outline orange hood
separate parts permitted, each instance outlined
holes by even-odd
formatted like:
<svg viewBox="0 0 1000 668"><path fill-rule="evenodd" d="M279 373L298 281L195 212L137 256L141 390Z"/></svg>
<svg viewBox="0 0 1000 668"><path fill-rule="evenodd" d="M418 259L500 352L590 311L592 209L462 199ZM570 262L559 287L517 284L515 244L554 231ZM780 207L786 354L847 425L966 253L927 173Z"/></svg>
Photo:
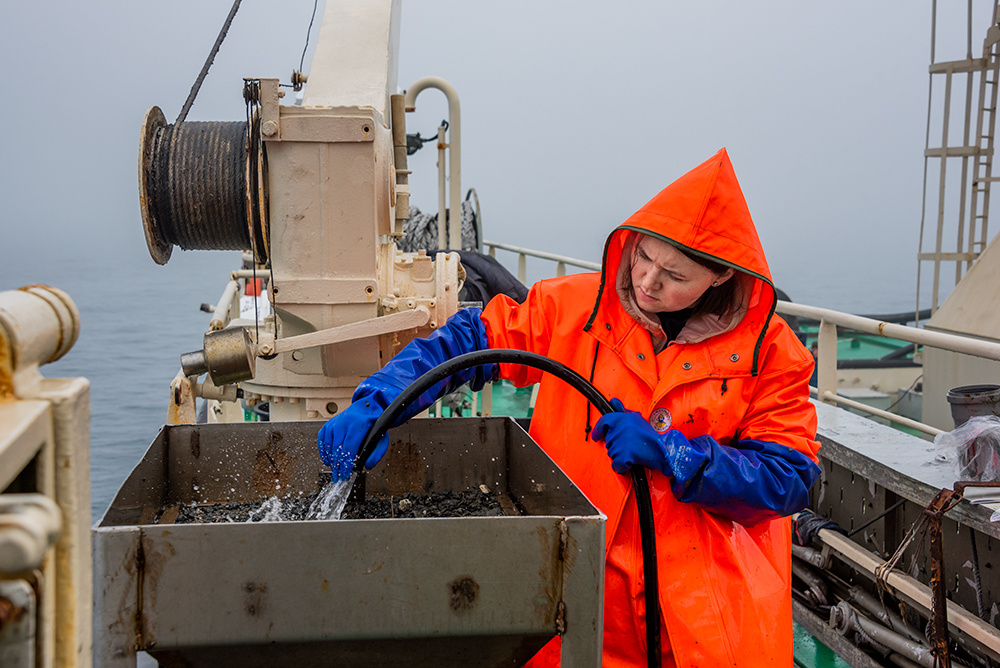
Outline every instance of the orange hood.
<svg viewBox="0 0 1000 668"><path fill-rule="evenodd" d="M629 244L630 232L644 233L664 240L692 254L703 256L737 270L744 299L740 311L725 329L731 329L749 313L754 315L746 324L755 323L761 327L757 349L775 308L777 299L768 265L755 227L727 152L724 147L712 157L670 184L610 234L604 248L601 284L595 306L585 330L589 331L598 314L607 309L615 310L623 307L615 289L624 256L631 251ZM753 371L756 376L757 362L755 351Z"/></svg>

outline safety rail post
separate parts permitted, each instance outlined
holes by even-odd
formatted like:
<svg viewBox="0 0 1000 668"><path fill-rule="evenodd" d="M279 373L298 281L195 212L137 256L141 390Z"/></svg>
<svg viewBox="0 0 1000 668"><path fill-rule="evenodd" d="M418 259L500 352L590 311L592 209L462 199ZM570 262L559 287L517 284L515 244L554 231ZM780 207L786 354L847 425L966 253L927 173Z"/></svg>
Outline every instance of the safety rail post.
<svg viewBox="0 0 1000 668"><path fill-rule="evenodd" d="M817 384L820 400L832 404L824 395L828 392L836 394L837 386L837 325L825 319L821 319L819 329L818 337Z"/></svg>

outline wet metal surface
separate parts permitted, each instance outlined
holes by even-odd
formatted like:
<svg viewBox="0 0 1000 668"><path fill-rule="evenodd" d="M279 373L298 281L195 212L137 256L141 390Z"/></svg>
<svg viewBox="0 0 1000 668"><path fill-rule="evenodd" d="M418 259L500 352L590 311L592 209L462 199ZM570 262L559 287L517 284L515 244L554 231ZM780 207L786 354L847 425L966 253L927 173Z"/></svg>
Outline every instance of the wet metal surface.
<svg viewBox="0 0 1000 668"><path fill-rule="evenodd" d="M314 439L321 423L260 423L241 425L176 425L164 429L123 486L95 531L95 566L102 583L97 596L96 624L106 665L127 665L132 652L144 650L166 665L243 665L362 665L369 666L514 665L530 656L567 621L563 647L583 663L599 664L604 536L604 519L515 423L505 418L416 419L390 433L390 453L367 477L369 495L411 500L430 494L483 495L482 486L501 497L503 516L195 524L155 523L163 507L259 500L280 494L305 499L323 486L331 475L319 460Z"/></svg>
<svg viewBox="0 0 1000 668"><path fill-rule="evenodd" d="M854 542L885 560L892 556L941 490L950 495L953 486L959 499L971 487L981 487L983 483L957 483L950 463L938 459L934 444L833 407L817 404L822 477L812 489L810 508L849 531ZM945 617L943 603L960 606L974 615L978 604L983 607L988 622L998 613L1000 577L994 557L1000 537L1000 525L989 520L996 505L964 502L937 503L930 540L910 542L899 559L899 568L931 590L932 597L924 601L907 600L914 610L926 609L928 619L938 612L935 629L949 628L952 646L994 657L995 651L991 634L976 635L959 630L951 620L954 609ZM832 571L843 580L865 585L871 577L834 560ZM811 620L798 606L795 620L816 634L824 632L826 619ZM940 633L936 634L938 647L944 647Z"/></svg>

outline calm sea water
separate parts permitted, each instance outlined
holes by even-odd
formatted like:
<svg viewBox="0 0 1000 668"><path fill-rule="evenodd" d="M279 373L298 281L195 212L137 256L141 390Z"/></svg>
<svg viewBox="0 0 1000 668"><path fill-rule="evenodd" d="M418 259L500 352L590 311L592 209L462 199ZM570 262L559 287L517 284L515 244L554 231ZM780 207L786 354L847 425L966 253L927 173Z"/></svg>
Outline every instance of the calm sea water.
<svg viewBox="0 0 1000 668"><path fill-rule="evenodd" d="M179 354L199 348L211 315L198 310L201 302L214 304L221 294L230 271L240 266L238 252L175 252L166 267L155 266L139 238L116 248L101 247L100 252L85 252L86 245L64 241L51 244L13 240L0 254L0 291L34 283L45 283L67 291L81 311L82 327L78 342L65 358L42 369L47 377L83 376L91 381L91 451L92 511L95 522L103 514L121 483L140 458L165 421L170 382L179 367ZM855 272L826 276L811 276L792 286L782 282L780 268L773 267L777 283L797 301L861 313L903 311L913 308L913 286L902 272L888 272L875 281Z"/></svg>
<svg viewBox="0 0 1000 668"><path fill-rule="evenodd" d="M152 441L166 418L170 382L179 368L179 354L201 348L201 338L212 316L199 310L201 302L214 304L220 297L230 270L239 267L239 253L175 253L166 267L156 266L141 245L95 255L78 252L69 245L57 244L44 254L36 244L4 251L0 271L0 289L12 289L31 283L43 283L62 289L72 297L81 314L81 332L75 347L62 359L41 369L45 377L87 377L91 384L91 452L92 514L95 521L103 514L118 487Z"/></svg>

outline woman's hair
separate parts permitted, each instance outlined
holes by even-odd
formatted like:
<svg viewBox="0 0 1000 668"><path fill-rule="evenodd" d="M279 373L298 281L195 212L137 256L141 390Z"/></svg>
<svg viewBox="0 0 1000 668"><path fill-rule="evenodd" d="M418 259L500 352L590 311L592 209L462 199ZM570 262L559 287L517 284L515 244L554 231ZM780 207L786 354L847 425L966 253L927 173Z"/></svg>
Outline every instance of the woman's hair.
<svg viewBox="0 0 1000 668"><path fill-rule="evenodd" d="M738 296L737 292L739 271L735 271L734 275L720 285L708 288L702 296L694 305L692 315L712 314L721 316L732 310L736 309L738 305ZM718 275L722 274L730 267L689 252L685 248L675 247L688 258Z"/></svg>
<svg viewBox="0 0 1000 668"><path fill-rule="evenodd" d="M728 280L716 287L709 287L692 307L692 316L710 314L722 316L731 311L738 310L740 303L739 280L739 270ZM720 263L692 253L685 248L675 245L673 246L688 258L718 275L724 273L729 267ZM630 268L634 265L636 251L640 233L633 231L631 238L626 241L625 248L629 255ZM630 272L625 272L624 277L627 282L626 289L632 289Z"/></svg>

